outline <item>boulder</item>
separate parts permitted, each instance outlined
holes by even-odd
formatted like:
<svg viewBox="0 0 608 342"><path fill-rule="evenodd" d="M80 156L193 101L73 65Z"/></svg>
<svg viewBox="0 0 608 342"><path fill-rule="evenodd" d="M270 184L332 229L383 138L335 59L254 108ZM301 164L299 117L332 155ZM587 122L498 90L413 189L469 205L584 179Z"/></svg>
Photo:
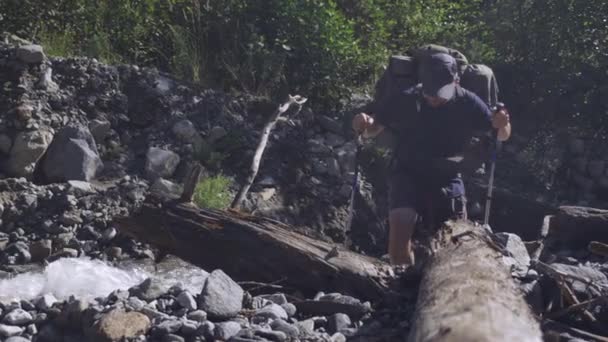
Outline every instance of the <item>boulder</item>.
<svg viewBox="0 0 608 342"><path fill-rule="evenodd" d="M145 171L146 177L150 180L155 180L161 177L168 178L172 176L176 169L180 161L179 155L171 151L155 147L150 147L146 156Z"/></svg>
<svg viewBox="0 0 608 342"><path fill-rule="evenodd" d="M221 270L215 270L206 279L201 293L199 299L198 307L206 312L211 317L220 319L231 318L235 316L242 308L242 304L244 291L240 286Z"/></svg>
<svg viewBox="0 0 608 342"><path fill-rule="evenodd" d="M66 126L56 135L48 150L46 157L43 164L43 171L48 181L55 182L60 182L72 180L88 181L92 180L103 167L103 163L100 159L95 141L88 128L81 126Z"/></svg>
<svg viewBox="0 0 608 342"><path fill-rule="evenodd" d="M241 325L239 323L231 321L216 323L214 332L215 338L225 341L236 335L241 329Z"/></svg>
<svg viewBox="0 0 608 342"><path fill-rule="evenodd" d="M47 67L40 75L39 82L38 80L37 87L51 93L57 92L59 90L59 86L52 79L52 69L51 67Z"/></svg>
<svg viewBox="0 0 608 342"><path fill-rule="evenodd" d="M42 62L45 58L45 54L44 54L42 46L34 44L30 44L28 45L20 46L16 52L16 57L23 62L30 64L38 64Z"/></svg>
<svg viewBox="0 0 608 342"><path fill-rule="evenodd" d="M173 134L179 139L185 142L189 143L193 143L198 133L193 123L189 120L184 119L177 122L173 125L172 130Z"/></svg>
<svg viewBox="0 0 608 342"><path fill-rule="evenodd" d="M99 143L103 142L111 128L111 124L108 120L102 119L94 119L89 124L89 129L96 142Z"/></svg>
<svg viewBox="0 0 608 342"><path fill-rule="evenodd" d="M6 171L11 175L17 177L22 177L31 178L38 162L43 155L47 150L53 139L53 135L50 131L43 130L38 131L22 132L17 134L11 149Z"/></svg>
<svg viewBox="0 0 608 342"><path fill-rule="evenodd" d="M102 342L117 342L132 338L147 333L151 326L150 319L144 314L137 312L126 312L120 309L116 309L102 316L100 320L96 322L90 336L91 340Z"/></svg>

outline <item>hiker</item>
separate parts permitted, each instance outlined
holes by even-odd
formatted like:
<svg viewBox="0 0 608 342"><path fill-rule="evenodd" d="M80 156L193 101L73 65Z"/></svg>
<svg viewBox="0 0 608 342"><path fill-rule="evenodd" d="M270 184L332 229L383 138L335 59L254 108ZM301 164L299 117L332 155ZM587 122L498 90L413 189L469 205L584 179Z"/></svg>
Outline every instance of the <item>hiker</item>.
<svg viewBox="0 0 608 342"><path fill-rule="evenodd" d="M447 165L461 155L467 143L476 131L496 129L497 140L505 141L510 137L511 128L508 112L504 107L494 113L477 95L459 85L457 61L450 55L443 53L436 53L421 61L419 79L420 83L399 93L403 107L395 111L384 111L379 109L373 116L365 113L359 113L353 118L352 125L353 129L367 138L376 137L386 129L391 131L397 138L389 173L389 231L388 254L392 265L414 265L415 261L411 241L417 218L430 203L439 209L451 210L450 216L458 215L462 218L466 218L464 185L457 168L448 167L442 168L443 161Z"/></svg>

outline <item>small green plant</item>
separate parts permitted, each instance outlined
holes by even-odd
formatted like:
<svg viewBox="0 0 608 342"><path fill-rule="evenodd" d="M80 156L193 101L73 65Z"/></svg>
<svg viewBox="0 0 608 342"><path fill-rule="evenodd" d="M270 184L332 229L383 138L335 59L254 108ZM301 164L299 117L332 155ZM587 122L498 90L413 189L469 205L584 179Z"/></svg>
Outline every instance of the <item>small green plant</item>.
<svg viewBox="0 0 608 342"><path fill-rule="evenodd" d="M65 30L60 32L51 30L47 28L42 28L39 39L46 53L51 56L64 57L70 57L76 55L75 36L73 32L69 30Z"/></svg>
<svg viewBox="0 0 608 342"><path fill-rule="evenodd" d="M230 203L230 199L228 189L230 182L228 178L222 175L217 175L217 176L206 178L199 182L196 187L194 193L193 201L200 207L216 209L222 209L227 207Z"/></svg>

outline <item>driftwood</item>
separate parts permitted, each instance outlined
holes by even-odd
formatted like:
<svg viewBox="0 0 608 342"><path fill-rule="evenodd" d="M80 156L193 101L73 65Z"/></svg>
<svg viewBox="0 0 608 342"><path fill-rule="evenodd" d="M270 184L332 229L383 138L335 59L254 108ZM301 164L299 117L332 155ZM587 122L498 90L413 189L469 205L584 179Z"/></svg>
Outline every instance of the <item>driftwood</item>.
<svg viewBox="0 0 608 342"><path fill-rule="evenodd" d="M294 104L300 107L308 100L300 95L291 96L290 94L288 101L278 107L274 113L270 117L263 129L259 142L254 154L248 177L243 185L235 197L231 205L231 208L238 209L242 203L246 196L257 175L263 153L265 149L271 132L281 116L283 114Z"/></svg>
<svg viewBox="0 0 608 342"><path fill-rule="evenodd" d="M417 301L415 317L409 337L409 342L431 341L542 341L540 326L512 279L509 270L501 261L502 250L495 246L487 232L480 227L464 221L447 223L434 240L437 247L424 270Z"/></svg>
<svg viewBox="0 0 608 342"><path fill-rule="evenodd" d="M592 208L572 206L562 206L551 220L549 232L549 237L556 242L562 241L570 247L579 247L584 248L591 240L600 241L608 241L608 210L604 210Z"/></svg>
<svg viewBox="0 0 608 342"><path fill-rule="evenodd" d="M390 266L380 260L344 250L339 250L331 244L310 238L295 232L293 228L274 220L248 215L231 210L227 211L200 209L188 203L170 203L163 206L150 203L145 203L136 215L116 219L118 227L122 232L152 244L167 252L189 261L207 270L221 269L238 281L253 281L272 283L280 278L286 278L282 284L313 293L321 289L351 294L357 298L380 299L390 292L390 284L394 277Z"/></svg>

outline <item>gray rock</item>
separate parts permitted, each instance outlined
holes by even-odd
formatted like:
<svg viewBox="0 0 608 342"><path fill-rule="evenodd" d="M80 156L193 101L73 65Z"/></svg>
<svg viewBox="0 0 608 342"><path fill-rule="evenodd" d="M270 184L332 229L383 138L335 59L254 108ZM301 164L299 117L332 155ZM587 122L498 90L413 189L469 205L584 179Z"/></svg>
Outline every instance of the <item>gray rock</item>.
<svg viewBox="0 0 608 342"><path fill-rule="evenodd" d="M262 295L258 297L260 297L270 301L274 303L280 305L288 303L285 295L281 293L276 293L278 294Z"/></svg>
<svg viewBox="0 0 608 342"><path fill-rule="evenodd" d="M350 327L352 323L350 318L348 315L341 313L337 313L332 315L328 318L328 332L332 334L337 332L341 332L345 329Z"/></svg>
<svg viewBox="0 0 608 342"><path fill-rule="evenodd" d="M41 297L37 299L35 304L38 309L42 311L46 311L53 307L53 306L57 301L57 299L51 294L46 294Z"/></svg>
<svg viewBox="0 0 608 342"><path fill-rule="evenodd" d="M45 58L45 54L44 54L42 46L34 44L30 44L28 45L20 46L16 52L16 57L23 62L30 64L38 64L42 62Z"/></svg>
<svg viewBox="0 0 608 342"><path fill-rule="evenodd" d="M104 241L110 241L116 237L117 233L116 229L114 227L110 227L103 231L101 238Z"/></svg>
<svg viewBox="0 0 608 342"><path fill-rule="evenodd" d="M187 335L189 336L195 334L200 324L199 322L189 320L185 320L187 321L184 321L182 327L180 331L181 334Z"/></svg>
<svg viewBox="0 0 608 342"><path fill-rule="evenodd" d="M312 139L307 142L308 148L312 153L321 154L329 154L331 153L331 149L322 142L318 140Z"/></svg>
<svg viewBox="0 0 608 342"><path fill-rule="evenodd" d="M163 335L162 342L185 342L185 338L178 335L172 334L168 334L164 336Z"/></svg>
<svg viewBox="0 0 608 342"><path fill-rule="evenodd" d="M172 130L173 134L179 139L185 142L192 143L194 142L195 138L198 134L198 132L193 123L189 120L184 119L177 122L173 125Z"/></svg>
<svg viewBox="0 0 608 342"><path fill-rule="evenodd" d="M52 79L52 69L51 67L47 67L40 75L39 81L38 82L36 86L39 88L44 90L49 93L54 93L58 91L59 90L59 86Z"/></svg>
<svg viewBox="0 0 608 342"><path fill-rule="evenodd" d="M183 322L178 320L166 320L159 324L154 327L154 329L162 334L170 334L178 332L182 327L183 326Z"/></svg>
<svg viewBox="0 0 608 342"><path fill-rule="evenodd" d="M7 163L7 172L11 175L17 177L22 177L31 178L38 162L42 156L47 150L53 139L53 135L50 131L43 130L28 132L22 132L18 133L12 146L9 159Z"/></svg>
<svg viewBox="0 0 608 342"><path fill-rule="evenodd" d="M196 310L187 314L187 318L190 320L192 320L198 322L203 322L207 320L207 314L205 311L201 310Z"/></svg>
<svg viewBox="0 0 608 342"><path fill-rule="evenodd" d="M332 335L330 341L333 342L346 342L346 337L342 334L338 332Z"/></svg>
<svg viewBox="0 0 608 342"><path fill-rule="evenodd" d="M242 308L242 303L244 291L240 286L221 270L214 270L206 279L199 300L199 308L207 312L210 317L219 318L230 318L235 316Z"/></svg>
<svg viewBox="0 0 608 342"><path fill-rule="evenodd" d="M28 312L22 309L16 309L7 313L3 318L2 323L10 325L25 325L31 323L33 319L32 315Z"/></svg>
<svg viewBox="0 0 608 342"><path fill-rule="evenodd" d="M307 335L312 334L314 333L315 321L312 319L308 319L300 321L299 321L294 324L299 330L301 334Z"/></svg>
<svg viewBox="0 0 608 342"><path fill-rule="evenodd" d="M325 140L326 144L333 148L337 147L344 144L345 142L344 138L338 135L330 133L329 133L325 136Z"/></svg>
<svg viewBox="0 0 608 342"><path fill-rule="evenodd" d="M130 297L127 301L126 305L136 311L139 311L145 307L147 303L144 301L136 297Z"/></svg>
<svg viewBox="0 0 608 342"><path fill-rule="evenodd" d="M183 190L181 186L163 178L158 178L153 184L150 189L150 191L168 198L179 198Z"/></svg>
<svg viewBox="0 0 608 342"><path fill-rule="evenodd" d="M93 119L89 124L89 129L97 144L98 143L103 143L105 138L110 130L111 128L111 124L108 120L102 119Z"/></svg>
<svg viewBox="0 0 608 342"><path fill-rule="evenodd" d="M287 334L281 331L276 331L256 330L255 335L259 336L268 340L278 342L283 342L288 340L288 338Z"/></svg>
<svg viewBox="0 0 608 342"><path fill-rule="evenodd" d="M180 161L179 155L171 151L155 147L150 147L146 156L145 170L146 176L149 180L155 180L160 177L164 177L167 178L172 176L176 169Z"/></svg>
<svg viewBox="0 0 608 342"><path fill-rule="evenodd" d="M606 286L608 286L608 278L605 274L600 271L588 266L578 265L580 266L562 264L560 263L552 263L551 266L557 270L562 272L576 276L590 281L595 284ZM579 295L583 295L587 294L587 285L580 281L573 281L572 286L573 290Z"/></svg>
<svg viewBox="0 0 608 342"><path fill-rule="evenodd" d="M162 286L159 282L150 278L148 278L141 283L129 289L129 294L147 302L149 302L158 298L165 293L167 289Z"/></svg>
<svg viewBox="0 0 608 342"><path fill-rule="evenodd" d="M84 181L74 180L70 180L66 183L68 183L70 187L69 190L73 192L80 192L84 194L88 194L96 192L95 191L92 186L91 183Z"/></svg>
<svg viewBox="0 0 608 342"><path fill-rule="evenodd" d="M277 320L272 321L270 325L273 330L279 331L283 332L293 339L297 338L300 334L300 329L295 325L290 324L281 319L277 319ZM314 329L314 324L313 327Z"/></svg>
<svg viewBox="0 0 608 342"><path fill-rule="evenodd" d="M208 139L210 143L212 143L226 136L228 134L227 133L226 129L220 126L214 126L210 131L207 138Z"/></svg>
<svg viewBox="0 0 608 342"><path fill-rule="evenodd" d="M341 171L340 166L338 160L332 157L325 159L325 163L327 166L327 171L329 175L333 176L338 177L341 175Z"/></svg>
<svg viewBox="0 0 608 342"><path fill-rule="evenodd" d="M241 330L241 326L238 322L228 321L227 322L223 322L215 324L214 337L221 340L227 340L234 336Z"/></svg>
<svg viewBox="0 0 608 342"><path fill-rule="evenodd" d="M29 250L29 246L25 242L21 241L16 242L8 245L4 251L7 255L14 255L20 263L27 263L31 261L31 254Z"/></svg>
<svg viewBox="0 0 608 342"><path fill-rule="evenodd" d="M281 306L285 311L289 317L293 317L296 314L297 310L296 306L294 304L290 303L284 303L286 304L282 304Z"/></svg>
<svg viewBox="0 0 608 342"><path fill-rule="evenodd" d="M88 181L92 180L103 167L103 163L100 159L94 139L87 127L74 125L64 127L55 137L48 150L43 166L44 174L48 181L59 182L73 180Z"/></svg>
<svg viewBox="0 0 608 342"><path fill-rule="evenodd" d="M180 305L185 308L189 311L195 310L197 309L197 305L196 301L191 293L187 291L185 291L178 295L177 300Z"/></svg>
<svg viewBox="0 0 608 342"><path fill-rule="evenodd" d="M206 321L201 323L201 324L197 330L197 334L211 340L214 338L215 334L215 324L209 321Z"/></svg>
<svg viewBox="0 0 608 342"><path fill-rule="evenodd" d="M284 309L279 305L273 303L255 311L255 316L260 317L274 319L272 320L280 319L287 320L288 316Z"/></svg>
<svg viewBox="0 0 608 342"><path fill-rule="evenodd" d="M503 257L503 262L507 265L514 268L514 271L518 274L526 274L527 271L530 264L530 257L524 244L520 237L517 235L509 233L496 233L495 235L500 245L508 251L511 255L511 257Z"/></svg>
<svg viewBox="0 0 608 342"><path fill-rule="evenodd" d="M157 310L153 307L149 305L145 306L139 310L142 314L146 315L149 319L154 320L165 319L169 319L168 315Z"/></svg>
<svg viewBox="0 0 608 342"><path fill-rule="evenodd" d="M0 336L5 337L9 337L19 335L24 331L24 328L17 326L10 325L0 324Z"/></svg>
<svg viewBox="0 0 608 342"><path fill-rule="evenodd" d="M7 156L10 152L12 145L12 139L8 136L5 134L0 134L0 153L7 154Z"/></svg>
<svg viewBox="0 0 608 342"><path fill-rule="evenodd" d="M30 342L30 340L24 337L20 336L12 336L5 340L5 342Z"/></svg>

